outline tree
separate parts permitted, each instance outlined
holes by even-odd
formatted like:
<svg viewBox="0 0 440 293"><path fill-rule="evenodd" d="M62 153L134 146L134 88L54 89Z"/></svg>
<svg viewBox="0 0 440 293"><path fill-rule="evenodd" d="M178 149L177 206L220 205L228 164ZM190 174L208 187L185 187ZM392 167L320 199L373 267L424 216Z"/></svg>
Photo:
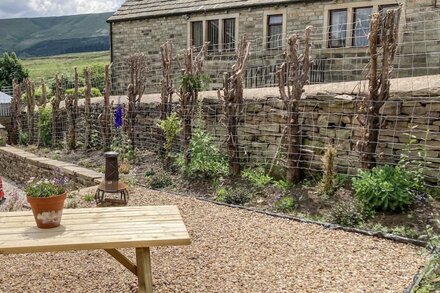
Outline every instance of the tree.
<svg viewBox="0 0 440 293"><path fill-rule="evenodd" d="M288 45L285 57L286 61L281 65L277 73L278 77L280 96L284 103L288 113L287 136L287 142L288 146L287 155L287 182L297 184L301 177L299 164L301 147L301 128L299 122L299 115L298 104L304 91L304 86L308 84L309 80L309 74L312 66L311 55L311 26L306 28L304 35L304 52L300 55L299 46L300 48L300 37L294 33L288 40ZM289 65L289 71L287 68Z"/></svg>
<svg viewBox="0 0 440 293"><path fill-rule="evenodd" d="M369 93L365 95L359 103L357 119L362 127L362 137L358 144L358 148L360 152L361 165L363 169L373 169L376 165L376 152L379 136L379 131L383 127L385 120L381 118L380 112L382 107L390 96L390 77L393 70L393 64L398 45L400 13L400 8L388 10L384 18L379 12L372 15L370 25L370 31L368 39L369 43L369 52L370 58L368 75L369 87ZM378 41L380 42L381 47L378 51Z"/></svg>
<svg viewBox="0 0 440 293"><path fill-rule="evenodd" d="M227 129L228 137L227 142L228 146L229 166L231 174L235 175L239 175L241 171L239 150L238 133L238 128L243 105L243 76L246 63L250 50L250 43L245 36L242 36L239 43L237 52L236 61L232 67L232 74L225 71L223 78L223 89L217 91L219 99L223 104L223 108L227 121Z"/></svg>
<svg viewBox="0 0 440 293"><path fill-rule="evenodd" d="M27 70L23 66L20 61L17 57L15 53L7 54L9 53L4 53L2 57L0 57L0 88L4 86L12 86L13 79L17 79L17 82L20 83L24 81L29 75Z"/></svg>

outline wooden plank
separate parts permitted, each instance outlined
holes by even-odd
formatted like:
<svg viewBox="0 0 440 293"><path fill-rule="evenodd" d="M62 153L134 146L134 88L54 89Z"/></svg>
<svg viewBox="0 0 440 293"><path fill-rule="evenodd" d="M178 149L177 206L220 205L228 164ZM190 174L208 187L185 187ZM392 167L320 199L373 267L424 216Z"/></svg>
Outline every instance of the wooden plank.
<svg viewBox="0 0 440 293"><path fill-rule="evenodd" d="M91 249L112 249L130 247L143 247L173 245L186 245L190 244L189 236L177 206L157 206L155 207L125 207L66 210L63 217L61 226L53 229L40 229L36 228L32 213L26 212L0 214L0 253L4 254Z"/></svg>
<svg viewBox="0 0 440 293"><path fill-rule="evenodd" d="M137 275L137 266L134 264L125 256L117 250L115 249L105 249L105 251L111 255L113 257L120 263L135 275Z"/></svg>
<svg viewBox="0 0 440 293"><path fill-rule="evenodd" d="M146 248L136 248L137 273L138 277L138 284L139 288L138 293L152 293L153 291L152 274L151 267L150 250L147 246Z"/></svg>

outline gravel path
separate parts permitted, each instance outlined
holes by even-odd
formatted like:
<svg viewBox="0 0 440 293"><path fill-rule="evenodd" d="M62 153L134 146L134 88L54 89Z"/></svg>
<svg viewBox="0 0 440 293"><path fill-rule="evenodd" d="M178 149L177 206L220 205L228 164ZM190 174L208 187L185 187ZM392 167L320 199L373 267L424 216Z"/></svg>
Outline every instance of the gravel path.
<svg viewBox="0 0 440 293"><path fill-rule="evenodd" d="M14 200L14 202L18 201L17 204L21 204L25 202L26 196L24 191L18 186L8 179L4 177L2 177L3 189L5 195L5 199L7 199L0 206L0 212L4 211L4 210L9 208L12 204L8 201Z"/></svg>
<svg viewBox="0 0 440 293"><path fill-rule="evenodd" d="M304 224L241 210L216 205L188 198L137 188L131 192L131 205L151 205L178 204L193 241L192 245L185 247L152 248L153 275L155 292L347 292L402 292L426 260L415 247L341 231L327 230L316 225ZM135 277L104 252L98 251L85 251L81 252L0 256L0 292L135 292L137 288ZM134 258L133 250L123 250L129 257ZM81 197L87 193L93 193L94 189L83 190Z"/></svg>

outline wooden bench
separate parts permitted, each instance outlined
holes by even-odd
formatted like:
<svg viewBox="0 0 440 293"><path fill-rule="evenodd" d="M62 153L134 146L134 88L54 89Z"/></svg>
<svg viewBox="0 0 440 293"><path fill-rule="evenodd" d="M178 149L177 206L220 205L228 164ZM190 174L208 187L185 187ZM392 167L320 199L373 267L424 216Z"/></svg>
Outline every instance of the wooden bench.
<svg viewBox="0 0 440 293"><path fill-rule="evenodd" d="M150 255L150 247L161 246L190 245L190 238L182 219L177 206L144 206L136 207L95 208L91 209L70 209L64 210L61 226L56 228L46 230L37 228L31 212L22 212L0 213L0 254L13 254L102 249L106 251L125 267L138 277L139 292L152 292L152 277ZM132 263L129 259L118 251L121 248L136 248L136 264Z"/></svg>

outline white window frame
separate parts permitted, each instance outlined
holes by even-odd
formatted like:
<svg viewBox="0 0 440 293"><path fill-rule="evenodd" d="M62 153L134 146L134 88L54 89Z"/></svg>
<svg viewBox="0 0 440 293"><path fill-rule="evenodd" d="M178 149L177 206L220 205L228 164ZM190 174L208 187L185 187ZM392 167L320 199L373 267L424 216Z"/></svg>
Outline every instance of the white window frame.
<svg viewBox="0 0 440 293"><path fill-rule="evenodd" d="M282 15L283 19L282 30L282 48L284 48L286 44L287 32L287 8L284 9L276 9L264 11L264 15L263 19L264 23L263 28L263 46L264 50L266 50L271 51L275 49L269 49L267 39L268 41L268 20L270 16L278 15Z"/></svg>
<svg viewBox="0 0 440 293"><path fill-rule="evenodd" d="M323 48L327 48L329 50L339 50L349 48L358 48L365 51L366 46L353 46L353 42L352 42L354 26L353 21L353 17L354 9L358 8L371 7L373 8L372 11L373 14L379 11L380 6L390 5L394 5L405 4L394 0L387 0L379 1L368 1L358 2L339 4L329 4L324 6L324 15ZM345 38L345 46L341 47L333 48L329 48L329 41L330 19L330 11L335 10L339 10L342 9L347 9L347 30ZM405 10L402 7L402 18L405 18L404 13ZM400 26L402 26L404 22L400 21ZM403 30L398 30L401 32Z"/></svg>
<svg viewBox="0 0 440 293"><path fill-rule="evenodd" d="M223 41L224 35L224 19L235 19L235 48L238 44L239 36L239 12L234 14L229 14L217 15L197 17L193 17L188 20L187 27L187 41L188 47L192 47L191 36L192 38L191 29L191 22L203 21L203 43L206 43L208 38L208 21L213 20L219 20L219 37L218 52L223 52L224 39ZM215 51L210 51L213 52Z"/></svg>

